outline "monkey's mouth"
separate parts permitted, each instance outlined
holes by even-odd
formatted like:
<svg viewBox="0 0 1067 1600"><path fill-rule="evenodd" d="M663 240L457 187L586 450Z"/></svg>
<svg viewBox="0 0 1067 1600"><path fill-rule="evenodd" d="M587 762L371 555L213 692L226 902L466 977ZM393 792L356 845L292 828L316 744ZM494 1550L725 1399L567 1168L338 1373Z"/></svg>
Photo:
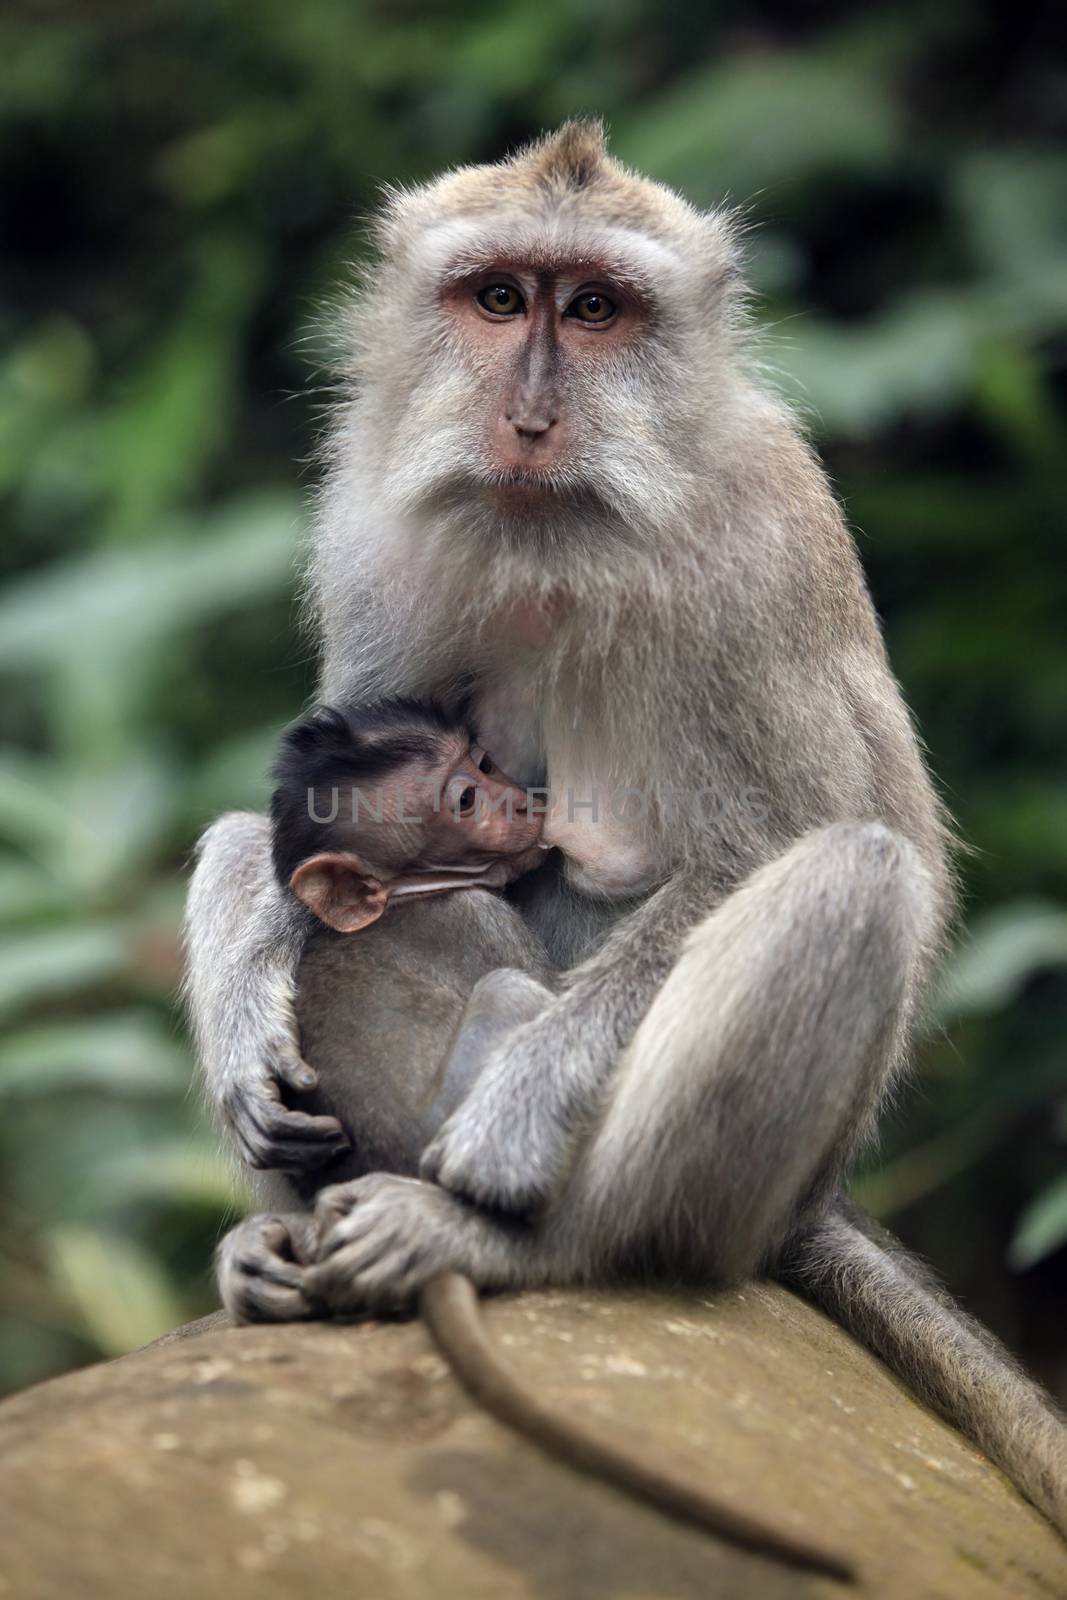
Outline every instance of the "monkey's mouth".
<svg viewBox="0 0 1067 1600"><path fill-rule="evenodd" d="M605 501L591 481L572 472L564 473L557 469L522 466L512 466L496 472L482 480L479 486L483 497L499 505L503 503L535 513L539 511L551 515L563 512L602 512L606 510Z"/></svg>
<svg viewBox="0 0 1067 1600"><path fill-rule="evenodd" d="M438 485L426 504L429 510L465 515L477 506L498 516L502 511L511 510L532 527L555 524L561 515L602 518L610 515L609 504L591 480L571 472L527 467L509 467L490 472L459 472Z"/></svg>
<svg viewBox="0 0 1067 1600"><path fill-rule="evenodd" d="M558 475L548 469L524 466L513 466L502 470L487 480L487 487L504 491L516 490L520 492L553 493L559 489Z"/></svg>
<svg viewBox="0 0 1067 1600"><path fill-rule="evenodd" d="M416 868L392 881L391 892L394 897L438 894L457 889L476 887L502 888L508 881L507 869L504 862L498 859L478 866L465 866Z"/></svg>

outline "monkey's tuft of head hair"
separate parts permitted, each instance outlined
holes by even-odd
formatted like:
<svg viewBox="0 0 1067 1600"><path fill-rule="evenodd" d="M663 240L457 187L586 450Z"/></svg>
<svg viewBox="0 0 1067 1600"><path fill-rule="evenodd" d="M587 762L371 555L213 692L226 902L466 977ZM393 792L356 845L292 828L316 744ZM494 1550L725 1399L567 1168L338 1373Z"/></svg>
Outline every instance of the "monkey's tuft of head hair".
<svg viewBox="0 0 1067 1600"><path fill-rule="evenodd" d="M559 129L527 147L523 154L530 167L531 176L547 188L585 189L603 169L607 153L605 128L601 118L590 117L566 121Z"/></svg>
<svg viewBox="0 0 1067 1600"><path fill-rule="evenodd" d="M441 753L443 736L466 730L434 702L398 699L367 704L321 707L285 733L273 771L275 785L271 805L273 863L277 879L286 887L298 866L332 844L324 823L311 814L308 795L336 787L375 783L410 761L434 761Z"/></svg>
<svg viewBox="0 0 1067 1600"><path fill-rule="evenodd" d="M714 285L735 270L738 256L733 219L726 210L702 213L674 191L635 172L610 154L605 126L597 116L571 119L495 163L457 167L423 186L385 188L383 206L372 224L379 253L401 265L426 263L436 250L469 240L481 224L502 254L517 249L529 259L531 244L548 251L566 241L589 250L605 243L603 229L625 229L625 239L613 241L634 248L639 234L664 244L675 255L674 270Z"/></svg>

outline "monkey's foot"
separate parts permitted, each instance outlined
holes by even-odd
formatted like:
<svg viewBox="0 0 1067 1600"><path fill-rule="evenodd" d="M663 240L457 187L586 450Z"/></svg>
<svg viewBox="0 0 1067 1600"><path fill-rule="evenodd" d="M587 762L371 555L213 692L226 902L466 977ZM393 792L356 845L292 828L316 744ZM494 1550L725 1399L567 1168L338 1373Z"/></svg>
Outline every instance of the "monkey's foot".
<svg viewBox="0 0 1067 1600"><path fill-rule="evenodd" d="M487 1210L517 1217L529 1216L543 1209L558 1185L566 1167L569 1139L553 1118L548 1107L516 1091L515 1082L501 1076L496 1081L487 1072L427 1147L420 1163L420 1176Z"/></svg>
<svg viewBox="0 0 1067 1600"><path fill-rule="evenodd" d="M480 1287L499 1287L513 1280L521 1250L506 1236L505 1229L439 1188L413 1179L378 1173L326 1189L319 1194L315 1215L318 1230L317 1263L308 1270L307 1285L314 1299L335 1315L367 1311L381 1312L407 1310L430 1278L445 1270L458 1270Z"/></svg>
<svg viewBox="0 0 1067 1600"><path fill-rule="evenodd" d="M216 1267L219 1290L224 1306L237 1321L250 1322L303 1320L322 1315L307 1292L306 1281L310 1263L314 1258L315 1234L313 1218L305 1215L259 1214L247 1218L228 1233L216 1251Z"/></svg>

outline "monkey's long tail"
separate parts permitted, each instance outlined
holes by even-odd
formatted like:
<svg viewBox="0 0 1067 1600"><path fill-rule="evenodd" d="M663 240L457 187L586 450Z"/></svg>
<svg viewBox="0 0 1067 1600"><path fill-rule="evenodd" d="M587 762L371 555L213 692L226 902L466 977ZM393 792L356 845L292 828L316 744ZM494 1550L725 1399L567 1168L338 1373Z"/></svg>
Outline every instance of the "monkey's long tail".
<svg viewBox="0 0 1067 1600"><path fill-rule="evenodd" d="M832 1213L792 1238L774 1275L812 1300L883 1360L923 1400L979 1446L1067 1538L1067 1425L1047 1395L1025 1374L997 1339L958 1307L923 1264L844 1197Z"/></svg>
<svg viewBox="0 0 1067 1600"><path fill-rule="evenodd" d="M601 1480L685 1523L690 1523L735 1544L792 1566L852 1582L856 1575L853 1565L839 1554L816 1543L797 1538L710 1496L694 1483L668 1467L652 1465L589 1427L577 1425L547 1408L510 1375L487 1338L475 1288L469 1279L451 1271L432 1278L421 1293L420 1312L439 1350L468 1394L488 1413L570 1467Z"/></svg>

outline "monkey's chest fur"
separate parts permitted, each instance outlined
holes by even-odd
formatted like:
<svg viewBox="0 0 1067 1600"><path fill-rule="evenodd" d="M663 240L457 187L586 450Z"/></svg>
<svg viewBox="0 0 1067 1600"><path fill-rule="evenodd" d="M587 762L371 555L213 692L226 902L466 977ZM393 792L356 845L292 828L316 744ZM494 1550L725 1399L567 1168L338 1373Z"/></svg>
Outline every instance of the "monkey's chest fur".
<svg viewBox="0 0 1067 1600"><path fill-rule="evenodd" d="M553 724L563 720L541 690L535 676L520 670L503 674L481 688L473 714L479 741L492 755L498 766L521 784L548 792L543 842L563 852L565 882L580 894L603 899L627 899L648 892L661 878L661 864L645 825L648 797L637 790L622 787L598 768L594 741L576 741L572 733L554 749Z"/></svg>

